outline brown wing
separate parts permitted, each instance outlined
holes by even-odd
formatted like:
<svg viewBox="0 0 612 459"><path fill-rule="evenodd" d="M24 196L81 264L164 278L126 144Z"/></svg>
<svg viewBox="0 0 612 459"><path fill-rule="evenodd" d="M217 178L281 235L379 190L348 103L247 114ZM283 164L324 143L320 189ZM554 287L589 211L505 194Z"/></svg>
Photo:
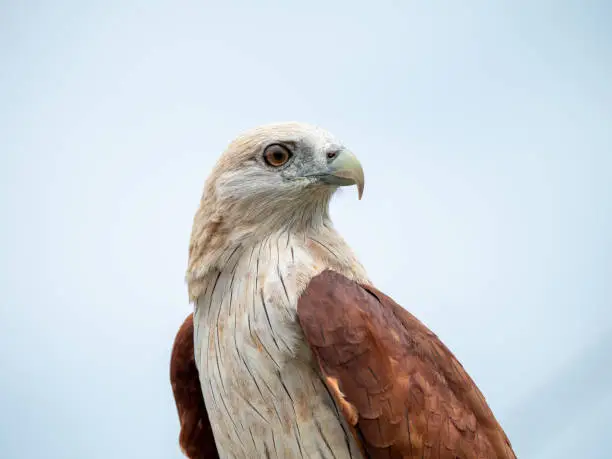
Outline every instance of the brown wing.
<svg viewBox="0 0 612 459"><path fill-rule="evenodd" d="M384 294L371 287L358 284L337 273L328 270L313 278L298 302L298 315L306 338L320 366L323 377L349 423L353 426L355 437L372 459L389 458L470 459L475 458L499 459L516 458L509 441L478 388L455 357L437 337L417 319Z"/></svg>
<svg viewBox="0 0 612 459"><path fill-rule="evenodd" d="M189 459L219 459L212 430L207 413L200 385L198 371L195 363L194 348L193 314L190 314L179 329L175 339L171 356L170 369L170 379L180 422L180 428L179 443L182 450Z"/></svg>

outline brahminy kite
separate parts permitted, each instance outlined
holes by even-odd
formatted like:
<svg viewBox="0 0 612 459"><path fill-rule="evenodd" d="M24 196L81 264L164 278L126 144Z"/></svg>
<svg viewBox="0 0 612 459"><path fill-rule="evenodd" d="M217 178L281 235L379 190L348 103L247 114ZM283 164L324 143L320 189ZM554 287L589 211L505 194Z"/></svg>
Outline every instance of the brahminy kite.
<svg viewBox="0 0 612 459"><path fill-rule="evenodd" d="M254 459L259 458L372 458L503 459L516 458L508 439L477 386L447 347L419 320L373 286L355 254L333 226L329 216L329 202L338 187L356 184L360 199L364 186L363 168L354 154L324 129L305 124L292 122L257 127L235 139L221 156L208 179L193 223L186 280L194 310L176 335L171 360L171 381L180 421L179 445L188 458Z"/></svg>

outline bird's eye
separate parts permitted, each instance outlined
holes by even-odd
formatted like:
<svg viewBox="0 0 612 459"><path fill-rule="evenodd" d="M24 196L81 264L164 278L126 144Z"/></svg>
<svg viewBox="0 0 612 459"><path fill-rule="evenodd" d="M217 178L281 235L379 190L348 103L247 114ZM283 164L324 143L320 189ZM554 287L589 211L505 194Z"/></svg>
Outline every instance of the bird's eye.
<svg viewBox="0 0 612 459"><path fill-rule="evenodd" d="M264 158L267 164L273 167L279 167L287 163L293 154L284 146L280 144L272 144L267 147L264 151Z"/></svg>

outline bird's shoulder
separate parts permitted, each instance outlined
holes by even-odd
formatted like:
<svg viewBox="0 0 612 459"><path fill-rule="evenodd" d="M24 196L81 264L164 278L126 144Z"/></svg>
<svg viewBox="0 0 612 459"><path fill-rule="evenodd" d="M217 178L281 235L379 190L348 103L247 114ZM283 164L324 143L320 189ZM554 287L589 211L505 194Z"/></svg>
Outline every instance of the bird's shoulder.
<svg viewBox="0 0 612 459"><path fill-rule="evenodd" d="M389 297L371 286L357 283L336 272L327 270L312 279L298 301L298 317L306 338L320 367L322 376L358 440L371 458L419 457L454 458L515 458L510 443L479 389L456 358L431 330Z"/></svg>

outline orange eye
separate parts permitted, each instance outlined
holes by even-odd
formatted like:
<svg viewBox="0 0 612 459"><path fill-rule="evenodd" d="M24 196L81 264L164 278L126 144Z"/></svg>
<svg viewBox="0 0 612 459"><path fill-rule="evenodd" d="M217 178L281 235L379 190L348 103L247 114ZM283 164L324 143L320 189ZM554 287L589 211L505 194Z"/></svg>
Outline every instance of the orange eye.
<svg viewBox="0 0 612 459"><path fill-rule="evenodd" d="M292 154L285 146L278 144L272 144L267 147L264 151L264 158L267 164L273 167L279 167L287 163L287 161L291 158Z"/></svg>

